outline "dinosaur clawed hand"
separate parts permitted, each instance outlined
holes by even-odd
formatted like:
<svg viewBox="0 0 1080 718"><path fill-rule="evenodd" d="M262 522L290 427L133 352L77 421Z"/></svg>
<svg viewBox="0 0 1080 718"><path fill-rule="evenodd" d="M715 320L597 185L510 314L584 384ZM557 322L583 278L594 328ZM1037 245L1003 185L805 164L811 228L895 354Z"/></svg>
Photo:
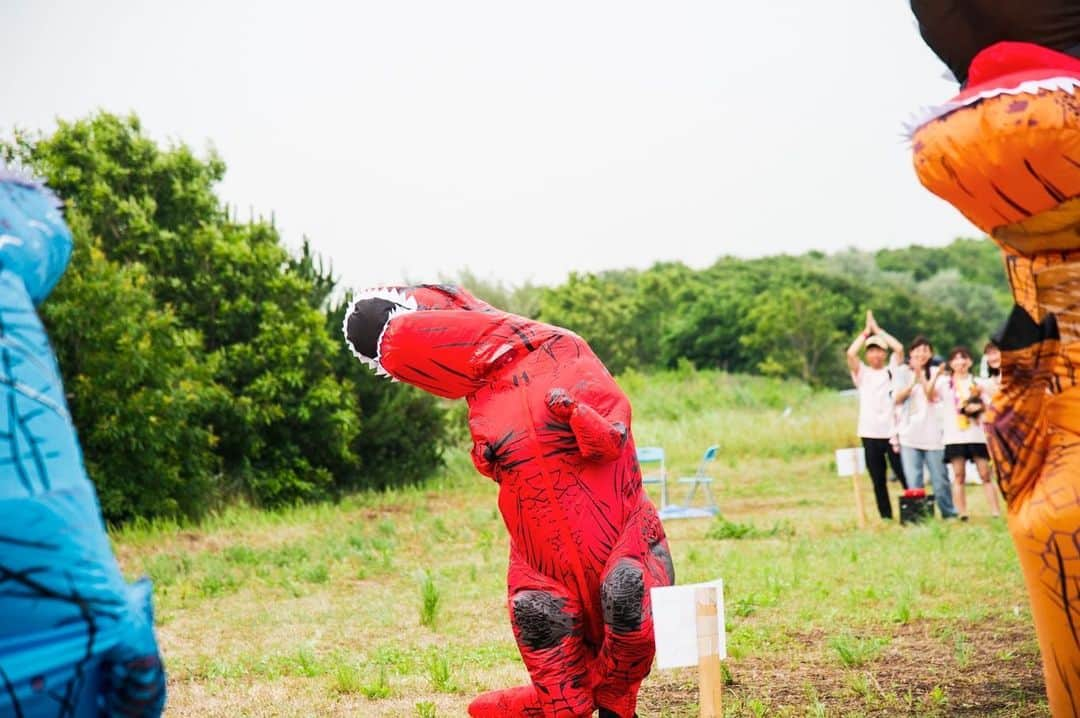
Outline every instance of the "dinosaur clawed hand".
<svg viewBox="0 0 1080 718"><path fill-rule="evenodd" d="M553 388L548 393L546 397L546 402L549 409L555 417L562 421L569 421L575 407L576 402L566 389L560 388Z"/></svg>

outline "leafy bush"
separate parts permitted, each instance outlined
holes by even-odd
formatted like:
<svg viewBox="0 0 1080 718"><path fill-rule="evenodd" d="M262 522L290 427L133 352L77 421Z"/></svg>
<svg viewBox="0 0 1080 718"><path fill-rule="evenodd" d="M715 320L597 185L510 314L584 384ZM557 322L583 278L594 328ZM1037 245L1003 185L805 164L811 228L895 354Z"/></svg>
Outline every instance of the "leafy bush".
<svg viewBox="0 0 1080 718"><path fill-rule="evenodd" d="M198 331L183 328L171 308L159 306L149 291L146 268L138 264L121 265L110 261L80 232L72 268L43 309L43 319L54 344L90 476L96 483L102 510L109 521L123 521L138 517L198 515L218 501L219 457L215 455L215 435L203 420L208 409L222 400L225 392L212 380L216 362L203 356Z"/></svg>
<svg viewBox="0 0 1080 718"><path fill-rule="evenodd" d="M289 255L271 221L236 222L215 194L214 185L224 176L225 164L213 153L200 160L183 144L162 148L145 135L137 118L100 113L84 120L61 123L49 138L20 134L0 146L0 156L17 160L42 175L64 200L77 245L71 267L44 311L68 389L89 472L98 487L106 517L113 522L155 516L196 517L218 503L241 497L257 505L273 506L339 495L345 491L418 482L440 467L444 436L442 411L433 398L376 381L345 349L339 330L343 307L326 306L337 282L305 245L299 256Z"/></svg>

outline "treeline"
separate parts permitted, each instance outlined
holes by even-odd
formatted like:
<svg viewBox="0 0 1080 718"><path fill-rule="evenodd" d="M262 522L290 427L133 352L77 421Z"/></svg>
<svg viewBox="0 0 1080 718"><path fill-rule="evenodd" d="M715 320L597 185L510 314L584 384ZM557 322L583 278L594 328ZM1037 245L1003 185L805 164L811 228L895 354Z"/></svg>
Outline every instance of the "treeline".
<svg viewBox="0 0 1080 718"><path fill-rule="evenodd" d="M697 367L796 378L816 386L841 387L850 384L842 354L863 323L866 309L872 308L881 325L905 343L918 334L927 334L941 354L956 345L968 345L978 356L985 341L1003 322L1011 302L999 252L988 240L960 239L943 248L916 247L872 252L853 250L827 255L815 251L799 256L775 256L758 259L722 258L706 269L695 270L678 263L658 264L645 271L624 270L571 275L566 283L552 288L526 288L526 295L508 299L522 305L534 304L541 320L570 327L587 339L612 371L672 367L685 360Z"/></svg>
<svg viewBox="0 0 1080 718"><path fill-rule="evenodd" d="M183 144L161 147L144 133L137 118L102 113L76 122L62 122L51 136L20 133L0 145L1 154L45 178L64 200L76 243L70 268L41 311L59 360L87 464L110 522L157 516L196 517L216 505L241 498L263 507L335 497L350 491L419 482L441 467L443 448L462 432L460 413L420 391L375 377L345 349L339 332L349 294L307 244L295 255L285 248L271 219L238 220L213 192L226 167L215 154L199 159ZM560 287L508 286L463 272L453 277L498 307L573 329L587 339L614 373L685 365L797 378L818 386L846 385L842 351L871 307L880 323L903 340L924 332L943 350L959 342L977 347L1004 318L1010 298L997 252L988 241L959 240L946 247L741 259L725 257L703 270L666 262L647 269L571 275Z"/></svg>
<svg viewBox="0 0 1080 718"><path fill-rule="evenodd" d="M68 272L40 310L57 354L90 475L97 487L105 516L112 522L161 515L195 517L222 501L243 498L263 507L331 497L351 490L420 481L439 466L446 424L442 407L431 396L378 379L345 351L340 331L346 300L332 301L337 281L306 245L298 257L288 253L271 221L236 221L213 191L226 168L217 156L199 159L183 144L163 149L145 135L137 118L101 114L73 123L62 122L50 137L17 134L0 148L6 160L18 162L45 179L64 200L76 245Z"/></svg>

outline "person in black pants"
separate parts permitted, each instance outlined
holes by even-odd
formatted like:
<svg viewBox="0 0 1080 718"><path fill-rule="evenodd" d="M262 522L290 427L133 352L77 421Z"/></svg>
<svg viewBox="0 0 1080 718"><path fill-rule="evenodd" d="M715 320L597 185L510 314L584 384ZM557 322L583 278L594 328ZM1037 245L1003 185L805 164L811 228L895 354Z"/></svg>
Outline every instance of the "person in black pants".
<svg viewBox="0 0 1080 718"><path fill-rule="evenodd" d="M893 371L903 359L903 347L895 338L882 330L874 319L872 312L868 311L866 325L847 350L847 361L859 398L858 434L863 444L866 466L871 479L880 516L884 519L892 519L892 509L887 484L887 464L891 466L901 485L906 486L899 453L893 450L890 440L896 432L894 402L892 397ZM860 360L859 351L865 346L866 363Z"/></svg>
<svg viewBox="0 0 1080 718"><path fill-rule="evenodd" d="M880 515L884 519L893 519L891 503L887 486L887 465L891 468L905 489L907 485L903 472L900 455L894 451L889 439L860 437L864 449L864 453L867 470L872 480L876 501Z"/></svg>

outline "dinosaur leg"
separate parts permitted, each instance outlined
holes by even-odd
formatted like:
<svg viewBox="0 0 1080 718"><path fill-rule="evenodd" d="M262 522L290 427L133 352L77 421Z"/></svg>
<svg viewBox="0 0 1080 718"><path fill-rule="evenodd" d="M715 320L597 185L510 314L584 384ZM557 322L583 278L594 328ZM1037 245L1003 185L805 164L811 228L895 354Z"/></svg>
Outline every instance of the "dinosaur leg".
<svg viewBox="0 0 1080 718"><path fill-rule="evenodd" d="M596 702L604 715L614 718L633 718L640 682L649 674L655 650L650 594L651 587L671 585L674 580L674 572L666 541L654 510L650 507L639 514L639 519L630 523L621 540L607 561L602 577L601 592L604 626L604 638L598 661Z"/></svg>
<svg viewBox="0 0 1080 718"><path fill-rule="evenodd" d="M1061 375L1073 371L1080 345L1062 346L1058 322L1052 314L1039 323L1018 306L1001 334L1003 383L999 395L994 398L987 434L1007 506L1008 525L1021 563L1043 661L1044 674L1051 711L1054 716L1080 715L1080 478L1080 387L1075 386L1055 395Z"/></svg>
<svg viewBox="0 0 1080 718"><path fill-rule="evenodd" d="M1029 497L1009 512L1009 527L1017 549L1031 601L1032 613L1041 652L1049 702L1053 716L1080 715L1080 480L1080 389L1074 389L1049 400L1047 410L1049 437L1045 462Z"/></svg>
<svg viewBox="0 0 1080 718"><path fill-rule="evenodd" d="M608 564L601 588L601 596L604 618L604 639L600 654L597 684L595 694L597 705L618 718L631 718L634 714L638 690L641 682L650 670L655 650L650 603L646 573L641 563L633 558L625 557Z"/></svg>
<svg viewBox="0 0 1080 718"><path fill-rule="evenodd" d="M594 710L592 665L595 655L584 643L582 635L582 610L580 602L560 583L535 571L512 552L510 561L509 582L511 624L523 659L533 684L480 695L469 707L471 718L577 718L591 716Z"/></svg>

